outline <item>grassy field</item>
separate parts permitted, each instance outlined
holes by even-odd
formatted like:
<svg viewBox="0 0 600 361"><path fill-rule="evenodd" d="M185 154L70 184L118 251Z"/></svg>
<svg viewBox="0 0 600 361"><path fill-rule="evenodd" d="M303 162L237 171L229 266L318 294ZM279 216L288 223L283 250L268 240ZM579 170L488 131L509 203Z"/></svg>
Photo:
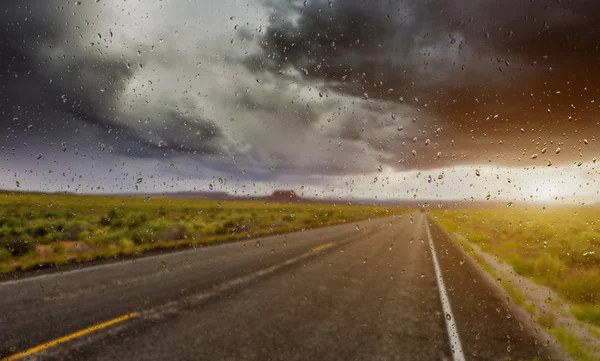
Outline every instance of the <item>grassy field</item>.
<svg viewBox="0 0 600 361"><path fill-rule="evenodd" d="M400 213L406 210L384 207L324 204L275 204L260 202L224 202L158 197L147 198L141 197L92 196L16 193L0 192L0 272L31 269L56 264L85 261L122 255L133 255L147 251L218 242L293 231Z"/></svg>
<svg viewBox="0 0 600 361"><path fill-rule="evenodd" d="M483 251L497 255L512 266L516 273L530 278L539 283L551 287L572 304L572 313L580 320L595 326L600 326L600 208L537 207L529 209L511 207L499 209L435 210L430 213L450 234L461 235L465 239L480 246Z"/></svg>

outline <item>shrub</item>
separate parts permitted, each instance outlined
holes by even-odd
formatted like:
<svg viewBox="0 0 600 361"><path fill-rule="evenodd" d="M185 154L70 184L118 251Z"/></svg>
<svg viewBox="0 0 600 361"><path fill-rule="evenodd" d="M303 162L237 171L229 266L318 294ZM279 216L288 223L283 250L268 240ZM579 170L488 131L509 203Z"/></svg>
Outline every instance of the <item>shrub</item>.
<svg viewBox="0 0 600 361"><path fill-rule="evenodd" d="M217 234L222 235L227 234L233 232L236 227L234 222L231 220L228 221L218 226L215 232Z"/></svg>
<svg viewBox="0 0 600 361"><path fill-rule="evenodd" d="M2 262L10 260L13 256L11 252L4 246L0 246L0 262Z"/></svg>
<svg viewBox="0 0 600 361"><path fill-rule="evenodd" d="M140 244L146 241L147 239L143 233L144 232L143 230L138 228L139 229L134 229L129 232L129 238L136 244Z"/></svg>
<svg viewBox="0 0 600 361"><path fill-rule="evenodd" d="M29 224L26 229L26 233L33 237L37 239L40 239L47 235L51 230L50 224L48 222L40 221L42 222L37 222Z"/></svg>
<svg viewBox="0 0 600 361"><path fill-rule="evenodd" d="M117 230L113 230L103 234L98 235L92 239L92 243L101 244L109 244L122 241L127 238L128 234L127 230L123 229L119 229ZM86 232L82 232L82 236L85 236ZM84 239L88 237L81 238Z"/></svg>
<svg viewBox="0 0 600 361"><path fill-rule="evenodd" d="M192 233L195 232L199 232L205 229L206 228L206 224L203 221L199 220L191 220L193 221L187 222L187 227Z"/></svg>
<svg viewBox="0 0 600 361"><path fill-rule="evenodd" d="M151 237L152 240L160 241L171 240L179 240L187 238L187 230L185 226L180 224L176 224L167 229L157 232L153 235Z"/></svg>
<svg viewBox="0 0 600 361"><path fill-rule="evenodd" d="M130 248L135 247L135 242L132 242L134 241L128 239L124 239L123 241L122 239L122 245L126 248Z"/></svg>
<svg viewBox="0 0 600 361"><path fill-rule="evenodd" d="M110 226L114 228L122 226L123 222L122 217L123 219L122 213L119 209L115 208L113 208L108 211L106 215L100 217L99 224L102 226Z"/></svg>
<svg viewBox="0 0 600 361"><path fill-rule="evenodd" d="M180 240L188 237L187 226L179 223L174 224L164 219L152 220L145 228L139 230L139 232L135 232L135 238L131 238L138 243L148 241L157 241Z"/></svg>
<svg viewBox="0 0 600 361"><path fill-rule="evenodd" d="M136 213L128 215L125 219L125 224L128 228L133 229L138 228L145 224L148 220L148 216L144 213Z"/></svg>
<svg viewBox="0 0 600 361"><path fill-rule="evenodd" d="M82 224L81 222L69 222L64 228L62 234L62 240L69 241L76 241L81 239L81 234L86 230Z"/></svg>
<svg viewBox="0 0 600 361"><path fill-rule="evenodd" d="M12 217L7 217L5 218L0 218L0 227L10 228L14 228L19 226L21 222L17 219Z"/></svg>
<svg viewBox="0 0 600 361"><path fill-rule="evenodd" d="M64 211L63 216L64 218L70 220L76 217L73 210L69 209Z"/></svg>
<svg viewBox="0 0 600 361"><path fill-rule="evenodd" d="M4 246L13 256L17 257L22 256L26 254L35 250L35 245L32 240L25 238L18 238L16 239L11 239L7 241L2 242Z"/></svg>
<svg viewBox="0 0 600 361"><path fill-rule="evenodd" d="M65 252L65 247L62 243L58 242L60 243L53 243L51 247L54 252L57 253L61 254Z"/></svg>

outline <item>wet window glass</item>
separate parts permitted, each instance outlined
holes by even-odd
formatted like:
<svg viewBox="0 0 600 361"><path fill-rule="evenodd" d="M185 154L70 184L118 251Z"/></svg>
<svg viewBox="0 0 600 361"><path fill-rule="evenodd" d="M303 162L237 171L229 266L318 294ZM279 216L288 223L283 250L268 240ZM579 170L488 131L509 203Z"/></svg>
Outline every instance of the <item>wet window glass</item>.
<svg viewBox="0 0 600 361"><path fill-rule="evenodd" d="M156 0L5 0L0 3L0 349L0 360L36 359L51 360L269 360L274 359L365 360L600 360L600 204L598 132L600 3L593 0L445 0L268 0L178 1Z"/></svg>

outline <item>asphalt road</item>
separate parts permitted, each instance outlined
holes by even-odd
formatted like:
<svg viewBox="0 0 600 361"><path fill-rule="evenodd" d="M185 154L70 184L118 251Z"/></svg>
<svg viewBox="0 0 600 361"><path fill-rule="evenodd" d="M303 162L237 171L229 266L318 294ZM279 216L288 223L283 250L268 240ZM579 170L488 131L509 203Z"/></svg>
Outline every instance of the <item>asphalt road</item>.
<svg viewBox="0 0 600 361"><path fill-rule="evenodd" d="M425 214L415 213L168 254L0 282L0 358L20 353L24 358L50 360L487 360L524 360L560 358L524 313L518 312L507 295L431 222L429 228L435 254L433 258ZM442 281L436 273L436 261Z"/></svg>

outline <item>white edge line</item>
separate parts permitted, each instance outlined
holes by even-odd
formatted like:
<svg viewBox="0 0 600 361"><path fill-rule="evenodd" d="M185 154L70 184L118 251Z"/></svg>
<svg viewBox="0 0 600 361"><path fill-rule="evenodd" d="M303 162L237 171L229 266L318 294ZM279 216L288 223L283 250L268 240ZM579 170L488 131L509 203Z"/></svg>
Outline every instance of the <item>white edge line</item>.
<svg viewBox="0 0 600 361"><path fill-rule="evenodd" d="M463 351L455 319L450 304L447 292L443 279L438 261L427 218L425 215L425 226L428 238L432 256L438 287L441 302L448 335L452 353L452 357L454 361L465 361L465 357Z"/></svg>

